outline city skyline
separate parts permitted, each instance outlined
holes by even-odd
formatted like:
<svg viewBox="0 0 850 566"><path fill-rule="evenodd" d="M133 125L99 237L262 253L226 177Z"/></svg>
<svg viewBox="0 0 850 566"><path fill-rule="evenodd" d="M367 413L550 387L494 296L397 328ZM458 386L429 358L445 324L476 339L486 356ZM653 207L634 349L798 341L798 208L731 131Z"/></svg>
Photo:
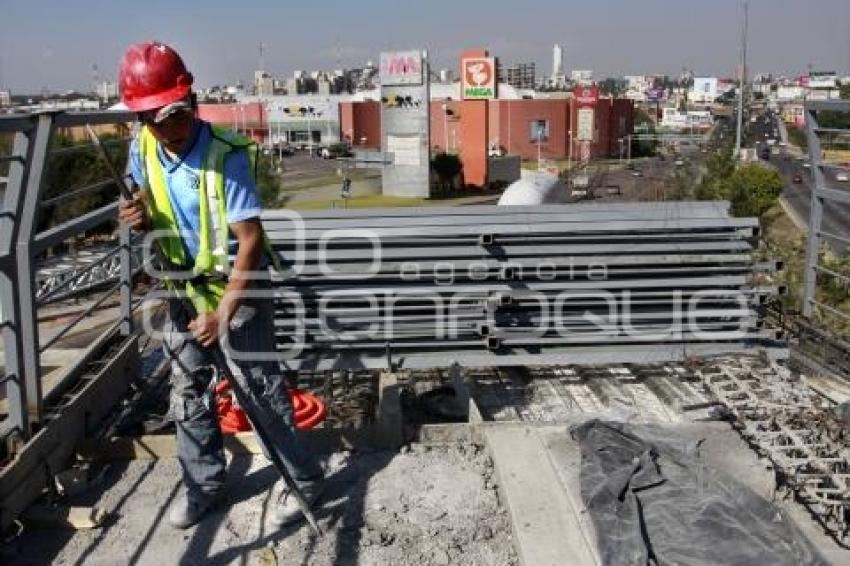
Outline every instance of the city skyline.
<svg viewBox="0 0 850 566"><path fill-rule="evenodd" d="M147 3L143 15L124 6L94 1L89 12L82 13L79 6L45 0L26 3L7 3L3 8L5 26L0 37L0 87L20 92L91 90L95 65L101 80L114 80L118 60L129 43L154 38L170 43L182 53L201 87L242 81L248 84L260 61L259 43L264 43L265 69L275 76L290 76L292 71L359 67L378 58L380 51L413 48L429 49L433 69L456 68L461 49L484 46L506 63L534 62L541 78L551 74L553 44L564 45L564 70L593 69L596 77L647 74L678 75L684 67L706 76L734 76L738 59L741 0L720 0L710 3L686 2L673 5L661 0L648 0L637 6L624 0L607 0L593 5L539 0L517 14L515 3L498 0L486 3L475 1L460 6L441 1L401 8L384 0L364 0L358 4L326 1L317 12L254 0L235 5L217 0L206 2L201 8L153 0ZM749 71L796 75L810 66L850 75L850 35L844 30L850 19L850 4L844 0L817 0L808 4L793 0L750 0Z"/></svg>

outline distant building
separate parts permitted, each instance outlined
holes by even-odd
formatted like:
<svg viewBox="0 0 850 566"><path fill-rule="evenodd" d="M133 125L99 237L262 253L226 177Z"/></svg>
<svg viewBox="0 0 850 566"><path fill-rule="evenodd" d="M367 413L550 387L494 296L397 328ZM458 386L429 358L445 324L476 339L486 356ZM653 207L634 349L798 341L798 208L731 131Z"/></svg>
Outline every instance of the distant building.
<svg viewBox="0 0 850 566"><path fill-rule="evenodd" d="M536 85L536 65L533 63L519 63L508 66L499 65L498 73L499 81L510 85L518 89L534 89Z"/></svg>
<svg viewBox="0 0 850 566"><path fill-rule="evenodd" d="M294 77L287 78L285 82L285 90L288 95L295 95L304 94L305 92L304 82L302 78L298 76L292 76Z"/></svg>
<svg viewBox="0 0 850 566"><path fill-rule="evenodd" d="M590 85L593 81L593 70L573 70L571 73L571 81L579 85Z"/></svg>
<svg viewBox="0 0 850 566"><path fill-rule="evenodd" d="M807 93L807 89L801 86L789 85L781 85L777 87L776 96L777 101L783 102L800 101L805 99Z"/></svg>
<svg viewBox="0 0 850 566"><path fill-rule="evenodd" d="M254 83L256 94L262 96L270 96L274 94L275 81L271 75L264 71L255 71Z"/></svg>
<svg viewBox="0 0 850 566"><path fill-rule="evenodd" d="M806 86L811 89L833 89L838 88L838 76L836 72L832 71L813 71L809 73L808 77L803 77L803 86Z"/></svg>
<svg viewBox="0 0 850 566"><path fill-rule="evenodd" d="M448 84L454 82L454 72L450 69L441 69L439 72L439 81L444 84Z"/></svg>
<svg viewBox="0 0 850 566"><path fill-rule="evenodd" d="M714 103L719 94L718 87L718 79L715 77L694 77L693 84L688 96L689 102L693 104L710 104Z"/></svg>
<svg viewBox="0 0 850 566"><path fill-rule="evenodd" d="M628 99L638 102L656 101L660 99L662 94L661 89L656 89L657 77L650 75L636 75L634 76L625 76L624 80L626 84L626 91L624 96Z"/></svg>
<svg viewBox="0 0 850 566"><path fill-rule="evenodd" d="M8 90L0 90L0 107L4 107L11 106L11 92Z"/></svg>
<svg viewBox="0 0 850 566"><path fill-rule="evenodd" d="M572 150L574 160L582 157L582 143L578 139L578 102L569 98L527 99L518 98L510 99L502 98L500 90L500 98L490 102L490 110L484 116L461 112L461 102L455 92L451 99L441 98L432 91L430 131L431 148L438 151L459 152L464 146L466 131L463 124L487 122L489 135L486 145L488 149L495 149L527 159L536 159L539 152L544 159L565 159ZM620 140L634 132L634 103L627 100L602 97L595 106L592 130L593 139L586 150L593 159L619 156ZM340 127L342 138L364 147L378 148L381 128L380 102L352 100L340 103ZM542 136L538 141L538 132L542 132ZM447 87L443 94L450 93Z"/></svg>
<svg viewBox="0 0 850 566"><path fill-rule="evenodd" d="M117 82L103 81L97 85L97 89L96 93L99 99L105 103L118 99L119 93Z"/></svg>
<svg viewBox="0 0 850 566"><path fill-rule="evenodd" d="M328 96L333 93L333 87L332 83L327 76L320 76L316 79L317 89L317 94L324 96Z"/></svg>
<svg viewBox="0 0 850 566"><path fill-rule="evenodd" d="M690 129L704 130L710 128L714 121L712 113L708 111L681 111L674 107L666 107L662 109L662 119L660 124L661 128L668 130L679 131Z"/></svg>
<svg viewBox="0 0 850 566"><path fill-rule="evenodd" d="M550 77L550 85L557 88L566 88L566 77L564 69L564 51L562 46L556 43L553 48L553 62L552 73Z"/></svg>

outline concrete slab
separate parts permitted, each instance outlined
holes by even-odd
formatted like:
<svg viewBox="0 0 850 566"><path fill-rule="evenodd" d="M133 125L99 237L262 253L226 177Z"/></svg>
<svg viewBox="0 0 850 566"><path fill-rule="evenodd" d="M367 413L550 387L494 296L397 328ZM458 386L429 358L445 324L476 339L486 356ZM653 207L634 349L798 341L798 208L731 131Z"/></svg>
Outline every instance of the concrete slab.
<svg viewBox="0 0 850 566"><path fill-rule="evenodd" d="M316 514L325 534L318 539L303 522L275 531L268 520L275 507L281 489L275 472L262 457L238 456L230 460L226 488L227 504L213 512L198 525L184 531L172 529L164 520L170 505L179 492L180 464L174 459L125 461L111 464L88 494L77 496L74 505L96 504L110 515L103 528L78 531L25 528L21 535L0 545L0 564L192 565L263 564L326 566L444 566L451 564L512 566L519 563L513 548L509 522L494 486L492 462L484 451L470 445L436 448L414 445L400 452L379 450L332 453L326 457L327 489Z"/></svg>
<svg viewBox="0 0 850 566"><path fill-rule="evenodd" d="M586 530L587 524L580 519L578 511L552 465L547 448L541 441L539 428L531 426L507 427L488 427L484 434L487 446L493 457L499 485L510 516L518 554L523 565L530 566L559 566L565 564L580 566L599 564L592 535ZM564 427L557 427L560 433L564 433Z"/></svg>

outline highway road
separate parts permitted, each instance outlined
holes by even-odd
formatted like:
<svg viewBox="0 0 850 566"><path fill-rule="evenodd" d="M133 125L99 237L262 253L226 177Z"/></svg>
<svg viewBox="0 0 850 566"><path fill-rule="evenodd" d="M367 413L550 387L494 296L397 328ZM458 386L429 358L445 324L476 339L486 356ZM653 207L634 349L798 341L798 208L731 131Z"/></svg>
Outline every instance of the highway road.
<svg viewBox="0 0 850 566"><path fill-rule="evenodd" d="M779 155L771 155L770 160L783 177L786 186L781 195L801 219L808 225L810 215L812 190L814 182L811 168L804 167L804 163L809 161L807 155L804 159L791 155L786 148L780 148ZM822 225L822 232L833 234L850 241L850 205L832 202L828 202L824 210ZM772 138L777 128L775 122L778 118L774 115L767 120L761 119L750 128L750 147L758 141L759 154L766 143L767 139ZM826 239L836 253L843 253L850 247L847 243L832 239ZM826 179L831 188L850 190L850 183L837 181L834 177ZM799 183L793 183L794 174L799 172L803 180Z"/></svg>

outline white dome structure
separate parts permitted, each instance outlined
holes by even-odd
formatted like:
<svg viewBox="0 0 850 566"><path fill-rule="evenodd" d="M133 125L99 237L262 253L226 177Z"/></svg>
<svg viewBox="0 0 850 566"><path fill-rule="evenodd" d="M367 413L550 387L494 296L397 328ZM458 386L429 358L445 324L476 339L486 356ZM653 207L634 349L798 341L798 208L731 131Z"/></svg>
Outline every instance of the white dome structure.
<svg viewBox="0 0 850 566"><path fill-rule="evenodd" d="M549 203L562 203L567 201L567 191L566 186L558 176L544 172L538 172L514 182L504 191L498 203L499 206L539 205Z"/></svg>

